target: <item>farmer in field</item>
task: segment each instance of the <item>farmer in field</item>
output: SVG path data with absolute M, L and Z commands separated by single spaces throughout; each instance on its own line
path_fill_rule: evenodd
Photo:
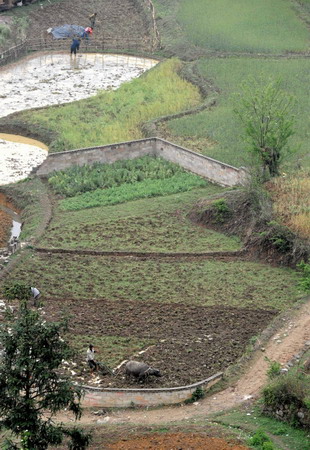
M 97 363 L 95 360 L 95 350 L 93 345 L 91 344 L 90 343 L 88 350 L 87 348 L 86 356 L 86 360 L 91 370 L 91 374 L 92 373 L 97 370 Z
M 29 288 L 31 289 L 31 296 L 33 297 L 34 301 L 34 306 L 38 306 L 38 301 L 41 295 L 40 291 L 36 288 L 34 287 Z
M 76 53 L 79 49 L 80 43 L 80 39 L 78 38 L 73 38 L 71 46 L 71 56 L 73 52 L 74 54 L 75 56 L 76 54 Z
M 93 29 L 94 28 L 97 14 L 97 12 L 94 13 L 89 16 L 90 23 L 90 27 Z

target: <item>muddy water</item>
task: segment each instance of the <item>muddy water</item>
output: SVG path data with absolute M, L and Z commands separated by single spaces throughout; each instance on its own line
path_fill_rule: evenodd
M 0 118 L 18 111 L 32 108 L 65 103 L 87 98 L 95 94 L 100 90 L 116 89 L 124 82 L 132 80 L 157 64 L 156 60 L 123 55 L 81 54 L 72 57 L 68 54 L 62 53 L 43 53 L 38 56 L 32 56 L 13 64 L 0 68 Z M 47 156 L 45 145 L 22 137 L 0 135 L 0 185 L 11 183 L 26 178 L 34 167 L 39 166 Z
M 15 112 L 36 107 L 65 103 L 86 98 L 96 94 L 98 90 L 118 88 L 124 82 L 129 81 L 156 65 L 158 61 L 151 59 L 120 55 L 88 54 L 80 54 L 72 57 L 68 54 L 42 54 L 38 56 L 28 58 L 0 70 L 0 118 Z
M 43 143 L 26 138 L 22 136 L 8 135 L 2 134 L 4 135 L 0 135 L 0 185 L 3 185 L 15 182 L 26 178 L 31 172 L 33 168 L 39 166 L 46 158 L 48 154 L 47 148 Z
M 0 133 L 0 139 L 7 141 L 24 144 L 31 145 L 45 150 L 48 151 L 48 147 L 43 143 L 39 141 L 33 139 L 18 135 L 8 134 L 4 133 Z

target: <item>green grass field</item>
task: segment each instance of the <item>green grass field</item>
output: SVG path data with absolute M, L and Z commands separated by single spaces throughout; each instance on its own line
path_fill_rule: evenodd
M 55 210 L 53 218 L 39 246 L 44 246 L 49 248 L 58 247 L 69 249 L 92 249 L 104 251 L 190 252 L 228 251 L 240 249 L 241 244 L 238 238 L 228 236 L 200 226 L 193 224 L 187 216 L 194 204 L 197 200 L 223 190 L 219 187 L 210 184 L 204 189 L 197 189 L 189 192 L 176 194 L 166 197 L 158 197 L 151 200 L 145 199 L 114 206 L 97 208 L 88 213 L 84 210 L 72 212 L 65 212 L 61 210 Z
M 41 109 L 37 111 L 27 111 L 20 114 L 21 120 L 54 131 L 58 136 L 49 146 L 50 151 L 54 152 L 78 148 L 88 147 L 138 139 L 143 137 L 140 126 L 143 122 L 159 116 L 175 113 L 196 106 L 201 100 L 198 88 L 181 78 L 178 73 L 182 64 L 177 60 L 168 60 L 155 67 L 142 76 L 128 83 L 124 83 L 117 91 L 102 91 L 97 95 L 85 100 L 60 106 Z
M 164 259 L 148 260 L 139 260 L 114 257 L 71 255 L 73 254 L 43 254 L 34 252 L 22 261 L 11 274 L 11 280 L 17 279 L 39 286 L 45 297 L 72 298 L 105 298 L 113 300 L 132 300 L 144 302 L 153 301 L 168 303 L 179 303 L 209 306 L 213 305 L 260 309 L 269 309 L 284 310 L 293 305 L 301 296 L 297 287 L 298 276 L 294 270 L 273 267 L 259 263 L 239 261 L 229 262 L 208 260 L 202 261 L 188 261 L 184 259 L 169 261 Z
M 271 439 L 274 445 L 272 448 L 275 450 L 285 449 L 306 450 L 309 448 L 309 435 L 307 435 L 307 431 L 299 429 L 293 426 L 262 415 L 260 408 L 256 404 L 248 413 L 248 410 L 239 410 L 235 409 L 219 413 L 212 417 L 212 422 L 229 428 L 230 429 L 241 430 L 251 436 L 252 436 L 259 430 L 264 431 Z
M 204 111 L 198 114 L 170 121 L 167 126 L 172 140 L 189 138 L 205 140 L 205 154 L 214 158 L 236 166 L 249 164 L 249 155 L 242 139 L 243 129 L 232 111 L 235 105 L 234 94 L 241 91 L 241 83 L 249 77 L 260 75 L 265 78 L 267 83 L 270 78 L 282 80 L 282 88 L 296 98 L 295 115 L 296 120 L 295 129 L 295 134 L 290 141 L 290 148 L 296 152 L 289 155 L 287 162 L 295 166 L 297 160 L 305 167 L 310 166 L 309 141 L 310 115 L 310 104 L 308 100 L 310 93 L 310 59 L 278 59 L 236 58 L 201 60 L 198 64 L 198 68 L 203 77 L 209 80 L 220 89 L 216 106 L 210 110 Z
M 218 51 L 280 53 L 288 51 L 305 51 L 309 49 L 309 32 L 304 24 L 296 15 L 289 0 L 259 0 L 215 0 L 185 0 L 180 3 L 177 19 L 183 26 L 188 40 L 198 46 L 213 49 Z

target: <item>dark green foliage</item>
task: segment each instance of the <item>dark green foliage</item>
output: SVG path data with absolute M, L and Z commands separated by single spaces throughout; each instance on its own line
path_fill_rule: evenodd
M 273 450 L 274 448 L 273 444 L 271 440 L 264 431 L 259 429 L 255 433 L 248 441 L 249 445 L 262 450 Z
M 170 178 L 176 174 L 180 173 L 184 173 L 184 169 L 177 165 L 166 161 L 160 158 L 145 156 L 145 157 L 129 160 L 118 161 L 112 164 L 104 164 L 96 163 L 92 165 L 76 166 L 66 170 L 57 172 L 49 177 L 49 182 L 52 186 L 55 192 L 68 197 L 72 197 L 79 194 L 95 190 L 99 188 L 104 189 L 119 186 L 123 184 L 132 184 L 146 180 L 157 180 Z
M 212 203 L 212 206 L 215 212 L 215 221 L 218 223 L 223 223 L 231 214 L 231 212 L 226 200 L 223 198 L 217 200 Z
M 299 285 L 304 291 L 309 292 L 310 290 L 310 264 L 304 263 L 306 262 L 302 262 L 298 264 L 297 267 L 301 272 L 301 279 L 299 283 Z
M 81 390 L 68 379 L 60 376 L 58 370 L 63 359 L 70 358 L 71 350 L 68 345 L 61 337 L 66 328 L 65 322 L 59 323 L 48 323 L 40 317 L 39 313 L 30 309 L 27 301 L 21 301 L 16 316 L 13 312 L 8 316 L 7 320 L 0 328 L 0 343 L 3 353 L 0 362 L 0 428 L 10 430 L 14 436 L 21 438 L 23 449 L 31 449 L 42 450 L 47 449 L 49 445 L 59 445 L 62 441 L 64 435 L 69 435 L 73 433 L 75 441 L 78 442 L 76 434 L 60 425 L 55 425 L 52 420 L 52 416 L 62 409 L 66 408 L 72 412 L 77 420 L 81 415 L 80 401 L 82 394 Z M 71 448 L 83 450 L 86 446 L 82 442 L 88 442 L 86 437 L 81 434 L 80 441 L 82 445 Z
M 265 357 L 265 358 L 269 363 L 269 367 L 267 371 L 267 376 L 268 374 L 269 379 L 273 379 L 280 375 L 281 371 L 281 365 L 279 362 L 270 360 L 268 357 Z
M 17 299 L 22 300 L 29 300 L 31 296 L 31 286 L 27 284 L 21 282 L 17 282 L 5 284 L 3 288 L 3 293 L 4 297 L 8 300 L 13 300 Z
M 250 79 L 243 83 L 242 91 L 238 96 L 238 104 L 234 111 L 242 123 L 244 127 L 246 139 L 249 144 L 249 148 L 253 155 L 258 158 L 266 175 L 274 176 L 279 175 L 279 167 L 289 139 L 294 133 L 293 129 L 294 121 L 291 113 L 292 109 L 292 98 L 286 93 L 281 90 L 280 81 L 271 81 L 265 85 L 263 80 Z
M 264 243 L 274 248 L 281 253 L 288 253 L 293 250 L 294 245 L 295 237 L 293 233 L 286 227 L 282 225 L 275 221 L 271 221 L 267 223 L 267 230 L 261 233 Z
M 264 412 L 268 415 L 274 415 L 279 409 L 283 409 L 283 414 L 282 419 L 295 426 L 310 426 L 310 411 L 308 407 L 308 402 L 310 390 L 310 377 L 298 371 L 294 371 L 287 374 L 283 374 L 275 378 L 263 389 L 263 396 Z M 299 414 L 301 410 L 303 414 L 303 420 L 302 424 Z
M 184 402 L 187 404 L 195 402 L 205 397 L 205 392 L 201 387 L 197 387 L 194 392 L 193 392 L 191 397 L 187 400 Z

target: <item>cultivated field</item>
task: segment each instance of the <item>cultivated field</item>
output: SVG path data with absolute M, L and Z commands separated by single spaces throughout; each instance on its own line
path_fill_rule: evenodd
M 197 202 L 225 192 L 222 188 L 204 182 L 178 193 L 167 188 L 156 197 L 126 199 L 124 195 L 118 204 L 106 205 L 100 196 L 97 204 L 86 204 L 79 192 L 71 198 L 79 203 L 76 208 L 70 208 L 63 193 L 55 194 L 50 185 L 34 178 L 6 189 L 23 209 L 24 226 L 22 238 L 31 242 L 10 273 L 10 281 L 19 280 L 36 286 L 42 291 L 43 313 L 48 320 L 58 320 L 63 314 L 69 317 L 69 331 L 66 337 L 76 350 L 74 359 L 62 367 L 81 384 L 94 383 L 85 362 L 85 350 L 91 341 L 99 351 L 98 359 L 113 367 L 130 358 L 141 359 L 160 369 L 164 377 L 148 380 L 142 387 L 178 386 L 195 382 L 232 366 L 253 347 L 259 336 L 280 314 L 301 302 L 303 295 L 298 285 L 299 275 L 295 270 L 270 264 L 247 253 L 241 253 L 242 243 L 236 236 L 228 236 L 191 221 L 190 215 Z M 299 1 L 303 12 L 297 14 L 288 0 L 270 2 L 236 1 L 233 8 L 228 0 L 204 1 L 154 0 L 157 23 L 161 32 L 162 49 L 157 54 L 164 58 L 173 55 L 192 61 L 193 72 L 207 87 L 206 98 L 216 97 L 216 104 L 213 108 L 160 124 L 156 133 L 237 167 L 249 162 L 239 125 L 233 116 L 234 94 L 240 91 L 240 83 L 250 76 L 262 73 L 265 79 L 282 77 L 284 89 L 296 97 L 296 133 L 291 142 L 295 155 L 290 155 L 288 167 L 309 166 L 308 132 L 309 124 L 309 63 L 305 55 L 309 48 L 309 33 L 305 24 L 309 1 Z M 204 99 L 201 91 L 180 77 L 182 63 L 174 59 L 163 63 L 135 82 L 125 85 L 116 92 L 101 93 L 91 99 L 65 106 L 18 114 L 0 121 L 0 128 L 7 126 L 18 128 L 21 124 L 28 134 L 37 133 L 56 151 L 143 137 L 143 122 L 199 106 Z M 102 24 L 108 19 L 107 32 L 124 38 L 141 36 L 145 42 L 150 40 L 149 30 L 134 6 L 136 2 L 108 0 L 99 15 L 100 36 L 104 31 Z M 58 22 L 81 21 L 101 3 L 97 0 L 90 4 L 69 1 L 48 4 L 41 15 L 39 8 L 31 9 L 32 21 L 37 19 L 36 32 Z M 251 406 L 249 425 L 246 415 L 220 418 L 224 423 L 243 428 L 252 433 L 258 426 Z M 125 380 L 122 368 L 112 377 L 99 377 L 97 386 L 136 387 L 135 383 Z M 299 437 L 290 447 L 303 450 L 304 440 Z M 229 52 L 252 54 L 252 58 L 228 55 Z M 94 190 L 86 188 L 86 195 L 93 196 Z M 263 52 L 271 56 L 262 58 L 255 54 Z M 51 221 L 48 213 L 51 201 L 52 207 Z M 230 252 L 211 255 L 207 252 Z M 155 180 L 146 180 L 147 187 Z
M 101 359 L 112 368 L 142 350 L 147 350 L 140 358 L 160 368 L 164 374 L 164 378 L 149 380 L 146 386 L 177 386 L 203 379 L 234 364 L 249 346 L 277 314 L 298 302 L 302 298 L 297 286 L 298 278 L 295 271 L 249 260 L 246 256 L 232 253 L 242 247 L 238 239 L 220 234 L 190 221 L 189 215 L 195 201 L 225 190 L 212 185 L 186 192 L 149 199 L 142 199 L 113 206 L 92 208 L 75 212 L 61 210 L 57 205 L 63 200 L 53 197 L 53 217 L 43 236 L 36 245 L 42 249 L 28 249 L 19 265 L 11 272 L 11 280 L 21 280 L 39 287 L 43 294 L 44 312 L 49 320 L 57 319 L 63 314 L 69 316 L 70 331 L 67 337 L 76 350 L 76 356 L 67 368 L 73 371 L 79 382 L 91 382 L 84 360 L 86 346 L 91 340 L 99 350 Z M 102 386 L 129 386 L 121 369 L 115 377 L 102 377 Z M 230 255 L 220 254 L 224 251 L 231 251 Z M 123 256 L 119 251 L 127 252 Z
M 300 21 L 296 15 L 289 0 L 272 0 L 262 0 L 258 2 L 254 0 L 236 0 L 232 5 L 230 0 L 188 0 L 180 2 L 177 16 L 179 22 L 183 25 L 185 33 L 189 41 L 200 47 L 219 51 L 261 53 L 276 53 L 305 51 L 309 49 L 309 34 L 305 24 Z
M 295 134 L 288 143 L 292 152 L 284 163 L 288 165 L 296 165 L 297 160 L 303 167 L 309 167 L 310 161 L 307 131 L 310 125 L 310 107 L 308 99 L 310 94 L 310 60 L 305 58 L 293 59 L 277 59 L 243 58 L 233 57 L 224 59 L 210 58 L 198 62 L 197 69 L 204 79 L 208 79 L 211 85 L 210 96 L 215 96 L 217 100 L 217 106 L 194 115 L 170 121 L 167 125 L 168 136 L 171 140 L 183 143 L 183 138 L 188 141 L 198 139 L 200 140 L 200 149 L 207 155 L 236 166 L 249 164 L 249 155 L 247 151 L 247 147 L 242 138 L 244 132 L 233 111 L 236 106 L 236 94 L 241 91 L 241 83 L 251 77 L 261 76 L 264 80 L 278 79 L 282 80 L 282 88 L 294 97 L 295 101 L 294 111 L 295 115 Z M 217 87 L 218 93 L 214 92 Z

